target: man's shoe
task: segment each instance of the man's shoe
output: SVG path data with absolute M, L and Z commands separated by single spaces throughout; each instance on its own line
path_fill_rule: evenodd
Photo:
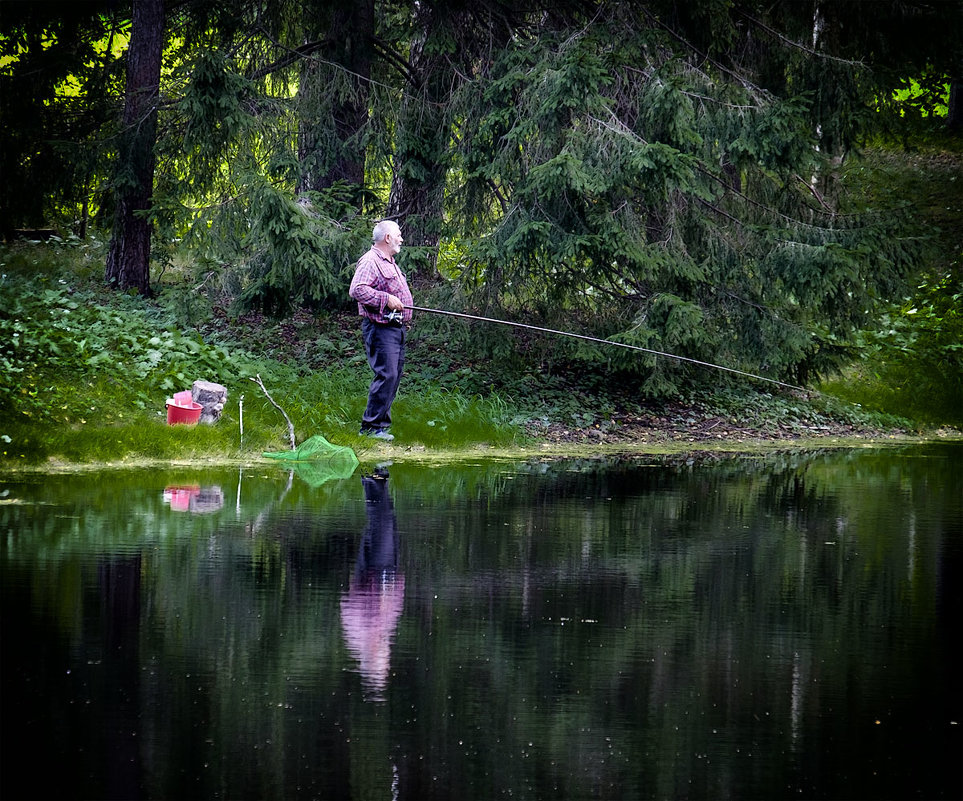
M 384 441 L 389 442 L 394 440 L 394 436 L 385 430 L 381 429 L 376 429 L 372 430 L 361 430 L 360 433 L 365 436 Z

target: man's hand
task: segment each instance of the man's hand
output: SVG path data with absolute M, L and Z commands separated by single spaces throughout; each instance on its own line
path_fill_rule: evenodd
M 389 310 L 393 310 L 401 311 L 404 309 L 404 305 L 400 299 L 393 295 L 388 294 L 387 298 L 386 305 Z

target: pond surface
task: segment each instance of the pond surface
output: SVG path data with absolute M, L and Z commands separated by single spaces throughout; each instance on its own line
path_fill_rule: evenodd
M 2 798 L 292 799 L 713 798 L 961 798 L 963 519 L 963 443 L 922 446 L 748 457 L 467 464 L 437 467 L 399 464 L 327 483 L 271 465 L 240 470 L 121 471 L 79 475 L 0 477 L 2 613 Z

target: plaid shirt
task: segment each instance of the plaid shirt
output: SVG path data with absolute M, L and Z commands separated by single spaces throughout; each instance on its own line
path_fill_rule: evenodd
M 348 294 L 358 302 L 359 314 L 377 323 L 387 323 L 385 315 L 390 311 L 387 307 L 387 295 L 394 295 L 406 306 L 412 306 L 413 299 L 405 278 L 393 258 L 384 256 L 377 248 L 373 247 L 360 258 Z M 403 319 L 406 324 L 411 321 L 412 313 L 410 307 L 403 310 Z

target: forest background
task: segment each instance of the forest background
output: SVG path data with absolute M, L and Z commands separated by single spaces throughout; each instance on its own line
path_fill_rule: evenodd
M 278 411 L 248 379 L 260 375 L 303 439 L 315 432 L 354 446 L 368 375 L 346 284 L 378 218 L 400 221 L 407 244 L 400 257 L 420 304 L 567 330 L 729 367 L 813 390 L 789 394 L 687 362 L 490 325 L 419 315 L 411 340 L 408 373 L 396 410 L 398 440 L 438 449 L 584 436 L 597 443 L 649 436 L 727 439 L 762 431 L 774 436 L 963 424 L 963 180 L 959 89 L 963 62 L 963 2 L 820 1 L 789 2 L 623 2 L 600 0 L 433 2 L 317 0 L 4 2 L 0 6 L 0 226 L 7 244 L 0 253 L 0 431 L 2 464 L 241 455 L 282 446 L 287 436 Z M 199 378 L 226 383 L 232 401 L 218 427 L 163 426 L 164 399 Z

